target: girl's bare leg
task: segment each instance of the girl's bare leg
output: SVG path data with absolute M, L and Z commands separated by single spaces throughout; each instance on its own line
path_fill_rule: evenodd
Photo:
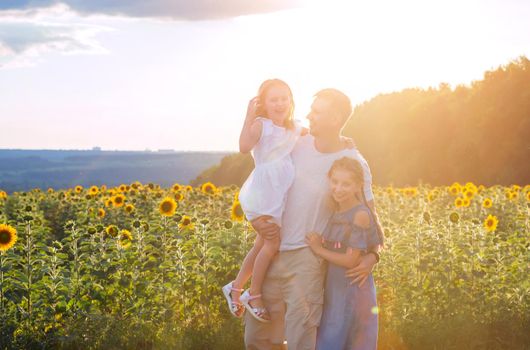
M 264 245 L 264 240 L 261 236 L 257 235 L 254 245 L 251 249 L 247 254 L 244 260 L 240 270 L 236 278 L 233 282 L 232 286 L 238 289 L 242 289 L 252 274 L 253 269 L 255 264 L 256 258 L 258 254 Z M 242 292 L 236 291 L 231 291 L 232 300 L 239 302 L 239 298 Z
M 275 238 L 277 239 L 264 240 L 263 246 L 257 255 L 253 267 L 251 284 L 250 289 L 250 296 L 261 294 L 262 285 L 266 275 L 266 273 L 271 262 L 276 253 L 278 252 L 280 244 L 280 238 Z M 257 298 L 252 300 L 249 302 L 252 307 L 263 308 L 264 304 L 261 298 Z

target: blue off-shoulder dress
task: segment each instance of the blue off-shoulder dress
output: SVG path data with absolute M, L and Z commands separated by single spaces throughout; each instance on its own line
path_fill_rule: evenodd
M 317 336 L 317 350 L 339 350 L 343 349 L 368 350 L 375 350 L 377 346 L 378 322 L 376 292 L 373 278 L 371 273 L 361 288 L 358 283 L 351 285 L 351 279 L 345 276 L 346 268 L 332 264 L 328 262 L 325 290 L 323 313 Z M 370 215 L 370 228 L 365 229 L 354 224 L 353 219 L 356 212 L 363 210 L 370 212 L 366 205 L 362 204 L 344 212 L 333 214 L 323 235 L 324 245 L 327 249 L 344 253 L 348 248 L 359 249 L 366 253 L 367 248 L 381 243 L 372 215 Z

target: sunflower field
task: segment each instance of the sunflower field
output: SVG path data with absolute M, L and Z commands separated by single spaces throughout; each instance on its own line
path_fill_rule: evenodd
M 0 349 L 243 349 L 243 324 L 229 314 L 221 287 L 234 278 L 244 257 L 253 244 L 255 234 L 245 220 L 237 199 L 238 188 L 234 186 L 218 188 L 209 182 L 195 188 L 178 184 L 168 188 L 136 182 L 113 188 L 104 186 L 76 187 L 71 189 L 6 193 L 0 190 Z M 374 270 L 378 295 L 380 324 L 379 343 L 381 349 L 530 349 L 530 186 L 480 186 L 456 183 L 446 187 L 421 186 L 407 188 L 375 187 L 376 207 L 385 231 L 386 239 L 380 262 Z

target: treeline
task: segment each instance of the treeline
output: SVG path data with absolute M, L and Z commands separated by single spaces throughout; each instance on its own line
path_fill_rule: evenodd
M 485 72 L 483 79 L 467 85 L 460 85 L 453 89 L 448 84 L 440 84 L 438 88 L 421 89 L 417 88 L 406 89 L 400 92 L 379 95 L 355 108 L 352 117 L 344 129 L 344 134 L 353 137 L 359 149 L 369 162 L 376 184 L 402 186 L 426 183 L 437 185 L 449 184 L 455 181 L 464 182 L 470 181 L 484 185 L 503 184 L 530 184 L 530 60 L 523 56 L 495 70 Z M 252 159 L 247 155 L 232 155 L 224 158 L 220 164 L 203 172 L 196 181 L 208 180 L 220 185 L 236 184 L 240 186 L 252 168 Z

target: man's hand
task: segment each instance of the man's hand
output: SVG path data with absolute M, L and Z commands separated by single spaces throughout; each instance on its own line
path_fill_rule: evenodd
M 372 271 L 377 261 L 373 254 L 366 254 L 362 256 L 359 264 L 353 268 L 346 271 L 346 276 L 354 279 L 349 283 L 352 284 L 359 282 L 359 286 L 362 286 Z
M 278 225 L 274 223 L 269 221 L 273 217 L 269 216 L 261 216 L 251 221 L 251 224 L 255 231 L 263 238 L 268 240 L 272 239 L 276 239 L 280 237 L 280 229 Z

